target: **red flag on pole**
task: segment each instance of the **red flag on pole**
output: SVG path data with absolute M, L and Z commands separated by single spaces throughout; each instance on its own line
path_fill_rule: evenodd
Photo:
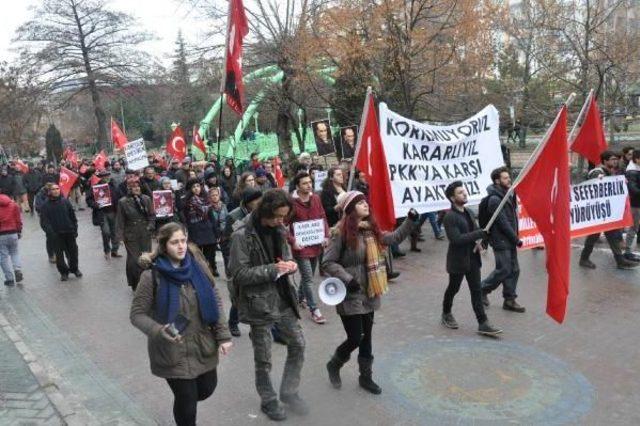
M 103 150 L 102 150 L 94 157 L 93 161 L 94 167 L 95 165 L 96 170 L 100 170 L 105 169 L 105 163 L 108 159 L 108 157 L 105 151 Z
M 128 142 L 126 136 L 122 130 L 121 130 L 116 121 L 111 118 L 111 135 L 114 146 L 118 149 L 123 149 Z
M 28 173 L 29 172 L 29 168 L 28 165 L 21 160 L 20 159 L 16 159 L 14 163 L 14 167 L 18 170 L 24 174 Z
M 221 87 L 221 93 L 226 94 L 227 102 L 230 108 L 240 115 L 243 113 L 243 106 L 242 101 L 244 92 L 242 64 L 243 39 L 248 33 L 249 28 L 242 0 L 229 0 L 229 6 L 228 21 L 225 54 L 225 71 L 223 75 Z
M 593 164 L 600 164 L 600 154 L 606 150 L 608 146 L 602 124 L 598 105 L 593 95 L 590 100 L 590 104 L 583 123 L 577 135 L 573 141 L 570 148 L 574 152 L 580 154 Z
M 522 203 L 542 234 L 546 249 L 546 268 L 548 273 L 547 314 L 561 324 L 564 320 L 570 284 L 570 189 L 568 149 L 567 142 L 567 107 L 563 106 L 550 130 L 546 139 L 539 143 L 545 144 L 530 169 L 523 171 L 524 175 L 517 184 L 517 193 Z
M 276 156 L 274 160 L 275 166 L 275 178 L 278 188 L 283 188 L 285 183 L 285 179 L 281 168 L 281 161 L 279 157 L 280 156 Z
M 100 181 L 100 177 L 99 179 L 95 173 L 91 176 L 90 181 L 90 185 L 93 186 L 97 185 Z
M 195 126 L 194 125 L 193 132 L 193 140 L 192 145 L 198 148 L 202 153 L 206 155 L 207 150 L 204 142 L 199 133 L 199 129 Z
M 390 182 L 388 172 L 388 167 L 380 133 L 373 94 L 368 93 L 365 102 L 363 120 L 361 124 L 361 132 L 355 156 L 355 165 L 365 176 L 371 188 L 369 199 L 372 210 L 381 229 L 385 231 L 393 231 L 396 222 Z
M 60 189 L 64 197 L 68 197 L 69 194 L 79 175 L 65 167 L 61 167 L 59 175 L 59 183 Z
M 177 126 L 171 135 L 167 142 L 166 149 L 167 152 L 171 157 L 181 161 L 186 157 L 187 152 L 187 148 L 183 131 L 181 127 Z

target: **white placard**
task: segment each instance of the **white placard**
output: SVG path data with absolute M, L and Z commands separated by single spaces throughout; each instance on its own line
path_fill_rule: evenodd
M 180 189 L 180 187 L 179 183 L 177 179 L 170 179 L 171 186 L 172 190 L 176 191 Z
M 318 192 L 322 190 L 322 185 L 328 175 L 328 171 L 323 171 L 317 170 L 315 171 L 314 188 L 314 192 Z
M 139 170 L 145 167 L 149 166 L 147 155 L 143 139 L 139 138 L 126 144 L 125 147 L 125 155 L 127 162 L 127 168 L 133 170 Z
M 297 222 L 293 223 L 294 236 L 297 245 L 301 247 L 305 247 L 314 245 L 323 244 L 325 237 L 324 219 L 318 219 L 316 220 L 312 220 Z
M 412 207 L 421 213 L 450 209 L 450 202 L 443 193 L 447 185 L 458 180 L 462 181 L 469 194 L 469 205 L 479 204 L 481 199 L 486 195 L 486 187 L 491 184 L 490 174 L 492 170 L 503 165 L 503 159 L 500 147 L 499 134 L 499 116 L 496 107 L 489 105 L 472 117 L 460 123 L 444 126 L 438 126 L 417 122 L 403 117 L 389 110 L 385 103 L 380 103 L 380 129 L 386 157 L 396 217 L 404 217 Z

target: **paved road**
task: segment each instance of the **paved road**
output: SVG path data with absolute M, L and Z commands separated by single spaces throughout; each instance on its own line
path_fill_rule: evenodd
M 572 267 L 572 290 L 567 321 L 559 326 L 544 314 L 546 280 L 543 250 L 521 254 L 520 302 L 529 309 L 524 315 L 502 311 L 500 296 L 494 293 L 488 315 L 506 331 L 500 340 L 481 339 L 474 333 L 476 328 L 466 287 L 457 297 L 453 311 L 462 327 L 456 331 L 444 329 L 439 323 L 442 296 L 447 278 L 443 267 L 446 243 L 429 238 L 421 255 L 412 254 L 394 264 L 403 273 L 384 300 L 382 310 L 377 313 L 374 331 L 375 374 L 384 390 L 381 397 L 370 396 L 358 388 L 355 362 L 344 368 L 342 391 L 331 389 L 323 367 L 334 348 L 344 338 L 340 321 L 331 308 L 323 309 L 329 323 L 318 327 L 307 316 L 303 320 L 307 347 L 301 394 L 311 404 L 312 412 L 307 418 L 290 417 L 289 425 L 350 425 L 515 424 L 640 424 L 640 363 L 637 324 L 640 317 L 640 271 L 617 271 L 609 254 L 604 251 L 594 252 L 595 271 Z M 54 266 L 46 262 L 43 235 L 34 219 L 27 218 L 21 248 L 25 266 L 25 286 L 0 289 L 0 310 L 38 359 L 69 405 L 64 420 L 81 424 L 172 424 L 172 398 L 167 384 L 149 373 L 145 337 L 129 324 L 128 315 L 131 293 L 125 283 L 124 259 L 103 260 L 99 230 L 91 225 L 89 212 L 80 212 L 80 265 L 85 277 L 61 283 Z M 244 336 L 236 340 L 233 354 L 223 359 L 219 368 L 219 387 L 211 399 L 199 405 L 201 425 L 265 425 L 271 423 L 259 411 L 259 401 L 253 385 L 253 359 L 246 326 L 241 326 Z M 274 378 L 278 384 L 286 350 L 277 344 L 274 348 Z M 494 262 L 490 254 L 485 257 L 485 275 Z M 0 334 L 0 346 L 4 354 L 6 342 Z

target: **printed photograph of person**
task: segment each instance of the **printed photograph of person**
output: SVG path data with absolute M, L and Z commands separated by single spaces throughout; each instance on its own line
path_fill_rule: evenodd
M 321 121 L 312 122 L 311 125 L 313 132 L 318 154 L 319 156 L 323 156 L 335 153 L 335 147 L 332 138 L 329 120 L 323 120 Z
M 358 131 L 358 127 L 354 125 L 354 126 L 341 127 L 340 131 L 341 139 L 342 159 L 350 159 L 354 157 L 355 151 L 355 145 Z

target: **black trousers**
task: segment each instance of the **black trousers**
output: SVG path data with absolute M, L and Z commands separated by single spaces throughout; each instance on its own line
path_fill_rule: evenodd
M 217 375 L 216 368 L 201 375 L 194 379 L 166 379 L 174 395 L 174 400 L 173 411 L 175 423 L 179 426 L 196 426 L 197 403 L 208 398 L 212 395 L 217 385 Z
M 336 353 L 342 360 L 347 360 L 355 349 L 359 347 L 359 356 L 365 358 L 369 359 L 373 358 L 372 349 L 372 329 L 374 321 L 374 312 L 364 314 L 340 316 L 344 328 L 348 338 L 336 349 Z
M 482 289 L 479 268 L 473 268 L 465 274 L 449 274 L 449 283 L 444 295 L 443 304 L 443 313 L 446 314 L 451 313 L 454 298 L 460 288 L 463 278 L 466 278 L 471 295 L 472 306 L 477 319 L 478 323 L 484 323 L 487 319 L 482 302 Z
M 64 275 L 69 273 L 78 271 L 78 247 L 76 241 L 75 233 L 61 233 L 52 235 L 52 236 L 56 258 L 56 265 L 59 272 Z M 67 259 L 65 263 L 65 255 Z
M 217 268 L 215 260 L 216 254 L 216 244 L 208 244 L 206 245 L 202 245 L 198 246 L 202 252 L 210 267 L 211 271 L 217 271 Z

